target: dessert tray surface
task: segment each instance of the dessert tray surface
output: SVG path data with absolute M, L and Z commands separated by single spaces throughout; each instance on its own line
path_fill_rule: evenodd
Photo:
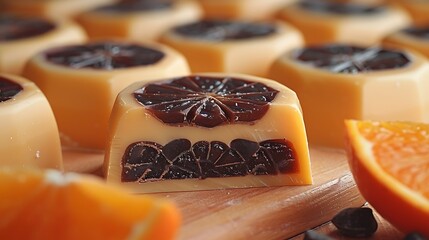
M 332 149 L 316 147 L 310 147 L 310 152 L 312 164 L 313 185 L 300 186 L 271 187 L 188 192 L 158 193 L 153 195 L 170 199 L 177 204 L 183 215 L 183 222 L 178 239 L 264 239 L 264 240 L 289 238 L 329 221 L 337 212 L 344 208 L 361 206 L 366 202 L 360 195 L 348 166 L 347 159 L 344 151 L 340 149 Z M 77 152 L 66 150 L 64 154 L 66 171 L 80 172 L 101 175 L 101 166 L 103 159 L 103 153 L 83 152 Z

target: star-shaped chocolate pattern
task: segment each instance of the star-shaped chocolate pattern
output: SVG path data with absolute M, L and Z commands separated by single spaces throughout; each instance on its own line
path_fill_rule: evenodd
M 3 102 L 13 98 L 13 97 L 21 91 L 23 90 L 23 87 L 19 84 L 2 77 L 0 77 L 0 102 Z
M 27 18 L 4 14 L 5 15 L 0 15 L 0 41 L 8 41 L 21 39 L 26 38 L 33 37 L 49 32 L 55 28 L 55 24 L 45 20 L 33 18 Z
M 154 64 L 161 60 L 164 56 L 164 53 L 157 50 L 138 45 L 117 43 L 115 42 L 102 42 L 96 43 L 82 45 L 62 47 L 54 49 L 48 50 L 45 54 L 46 59 L 50 62 L 56 64 L 78 69 L 87 68 L 108 70 L 149 65 Z
M 321 0 L 316 1 L 312 0 L 305 0 L 298 3 L 303 9 L 312 10 L 310 11 L 329 13 L 345 15 L 357 15 L 374 14 L 382 12 L 385 10 L 385 6 L 379 5 L 375 6 L 369 5 L 350 3 L 343 3 L 328 1 Z
M 392 69 L 404 67 L 410 63 L 409 58 L 402 52 L 384 49 L 376 47 L 370 48 L 366 48 L 343 45 L 326 45 L 328 46 L 316 47 L 311 47 L 298 50 L 294 53 L 294 57 L 298 60 L 312 66 L 325 69 L 337 73 L 345 73 L 354 74 L 358 73 Z
M 425 39 L 429 40 L 429 27 L 412 27 L 401 30 L 407 34 L 411 35 L 418 38 Z
M 200 76 L 191 76 L 161 81 L 148 84 L 134 92 L 135 99 L 142 104 L 153 115 L 164 123 L 176 125 L 194 125 L 209 128 L 224 124 L 243 123 L 251 123 L 263 117 L 269 108 L 270 102 L 274 100 L 278 91 L 263 84 L 262 83 L 227 77 L 223 78 Z
M 275 25 L 267 23 L 250 23 L 237 21 L 219 20 L 203 20 L 200 21 L 184 25 L 174 28 L 175 32 L 181 35 L 196 38 L 213 41 L 236 40 L 254 38 L 266 36 L 275 33 L 276 29 Z

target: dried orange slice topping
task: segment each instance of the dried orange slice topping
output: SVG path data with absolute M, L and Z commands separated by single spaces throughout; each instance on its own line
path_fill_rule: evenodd
M 346 120 L 346 128 L 347 150 L 351 169 L 356 182 L 361 193 L 374 208 L 385 218 L 399 229 L 405 232 L 418 231 L 429 237 L 429 124 L 402 122 L 382 122 L 368 121 Z
M 80 239 L 84 240 L 91 239 L 174 239 L 180 222 L 179 214 L 174 205 L 167 201 L 147 196 L 132 195 L 114 187 L 105 185 L 102 181 L 93 177 L 74 174 L 65 174 L 52 170 L 41 171 L 37 170 L 19 169 L 4 169 L 0 170 L 0 227 L 0 239 Z

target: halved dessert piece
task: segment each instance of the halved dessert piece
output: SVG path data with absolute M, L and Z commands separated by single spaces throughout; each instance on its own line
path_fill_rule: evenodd
M 250 187 L 310 184 L 312 181 L 307 140 L 300 105 L 295 93 L 286 87 L 272 80 L 245 75 L 228 75 L 216 73 L 194 75 L 149 82 L 134 83 L 121 92 L 116 100 L 110 121 L 110 141 L 105 156 L 104 168 L 108 183 L 120 183 L 136 192 L 161 192 Z
M 117 1 L 115 0 L 19 0 L 9 1 L 5 0 L 3 3 L 3 10 L 6 12 L 29 16 L 33 16 L 51 19 L 56 20 L 69 20 L 77 14 L 84 11 L 104 4 L 108 4 Z
M 50 47 L 67 44 L 76 44 L 86 42 L 86 35 L 81 27 L 71 22 L 54 22 L 37 18 L 21 17 L 13 15 L 3 14 L 0 17 L 0 72 L 3 72 L 13 74 L 20 74 L 25 63 L 30 57 L 40 51 Z
M 313 45 L 331 43 L 341 43 L 363 45 L 370 45 L 378 43 L 382 38 L 393 31 L 400 29 L 408 25 L 411 21 L 406 12 L 402 9 L 387 5 L 372 5 L 357 3 L 344 3 L 325 0 L 318 1 L 308 0 L 304 0 L 287 6 L 279 13 L 279 17 L 297 27 L 303 34 L 307 45 Z
M 397 4 L 405 9 L 409 14 L 412 19 L 413 23 L 413 25 L 423 27 L 428 26 L 429 22 L 429 2 L 424 0 L 390 0 L 393 4 Z
M 384 38 L 382 43 L 386 46 L 392 47 L 407 48 L 412 49 L 419 52 L 429 58 L 429 27 L 427 26 L 425 27 L 409 27 L 393 33 Z
M 165 0 L 161 1 L 157 0 L 147 0 L 143 1 L 125 1 L 119 2 L 109 5 L 102 6 L 78 15 L 76 19 L 85 29 L 90 38 L 94 39 L 111 38 L 122 38 L 131 39 L 137 41 L 142 41 L 155 40 L 164 32 L 174 26 L 191 22 L 196 21 L 201 17 L 202 11 L 196 2 L 187 0 L 169 1 Z
M 107 138 L 107 126 L 112 106 L 117 95 L 121 90 L 133 82 L 181 75 L 190 73 L 185 59 L 177 52 L 165 46 L 158 44 L 147 44 L 143 45 L 126 42 L 96 42 L 82 45 L 65 46 L 44 51 L 33 57 L 26 66 L 23 74 L 36 83 L 46 95 L 51 104 L 58 123 L 64 144 L 70 146 L 103 149 Z
M 193 72 L 236 72 L 260 76 L 264 76 L 267 72 L 269 67 L 275 59 L 287 50 L 302 46 L 303 42 L 301 34 L 294 28 L 289 25 L 278 22 L 260 22 L 260 23 L 226 20 L 203 20 L 196 22 L 178 26 L 163 34 L 160 40 L 164 43 L 171 46 L 181 52 L 187 59 Z
M 253 20 L 259 20 L 273 18 L 278 11 L 282 8 L 291 3 L 298 0 L 266 0 L 262 1 L 258 0 L 233 0 L 235 1 L 227 0 L 199 0 L 205 14 L 205 18 L 230 19 Z
M 27 167 L 33 167 L 63 169 L 62 156 L 59 133 L 54 115 L 46 97 L 34 83 L 26 79 L 13 75 L 0 74 L 0 123 L 1 127 L 0 136 L 0 154 L 2 157 L 0 161 L 0 166 Z
M 389 120 L 422 121 L 429 121 L 429 64 L 423 56 L 414 52 L 376 47 L 367 48 L 347 45 L 325 45 L 305 48 L 288 52 L 275 62 L 270 71 L 270 77 L 289 87 L 296 92 L 302 105 L 309 140 L 310 144 L 340 147 L 344 147 L 344 119 Z

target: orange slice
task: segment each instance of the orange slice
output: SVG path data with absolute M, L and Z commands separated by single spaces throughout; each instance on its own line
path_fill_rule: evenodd
M 346 120 L 346 129 L 347 149 L 350 167 L 358 187 L 362 195 L 383 217 L 405 233 L 413 231 L 417 231 L 429 237 L 429 125 L 417 123 L 403 122 L 384 122 L 366 121 Z
M 173 204 L 168 201 L 141 195 L 132 195 L 114 187 L 105 185 L 102 181 L 94 177 L 69 173 L 65 174 L 52 170 L 41 171 L 25 169 L 0 169 L 0 239 L 41 239 L 45 240 L 56 239 L 70 240 L 75 239 L 85 240 L 106 239 L 116 240 L 121 239 L 174 239 L 180 223 L 179 213 Z

